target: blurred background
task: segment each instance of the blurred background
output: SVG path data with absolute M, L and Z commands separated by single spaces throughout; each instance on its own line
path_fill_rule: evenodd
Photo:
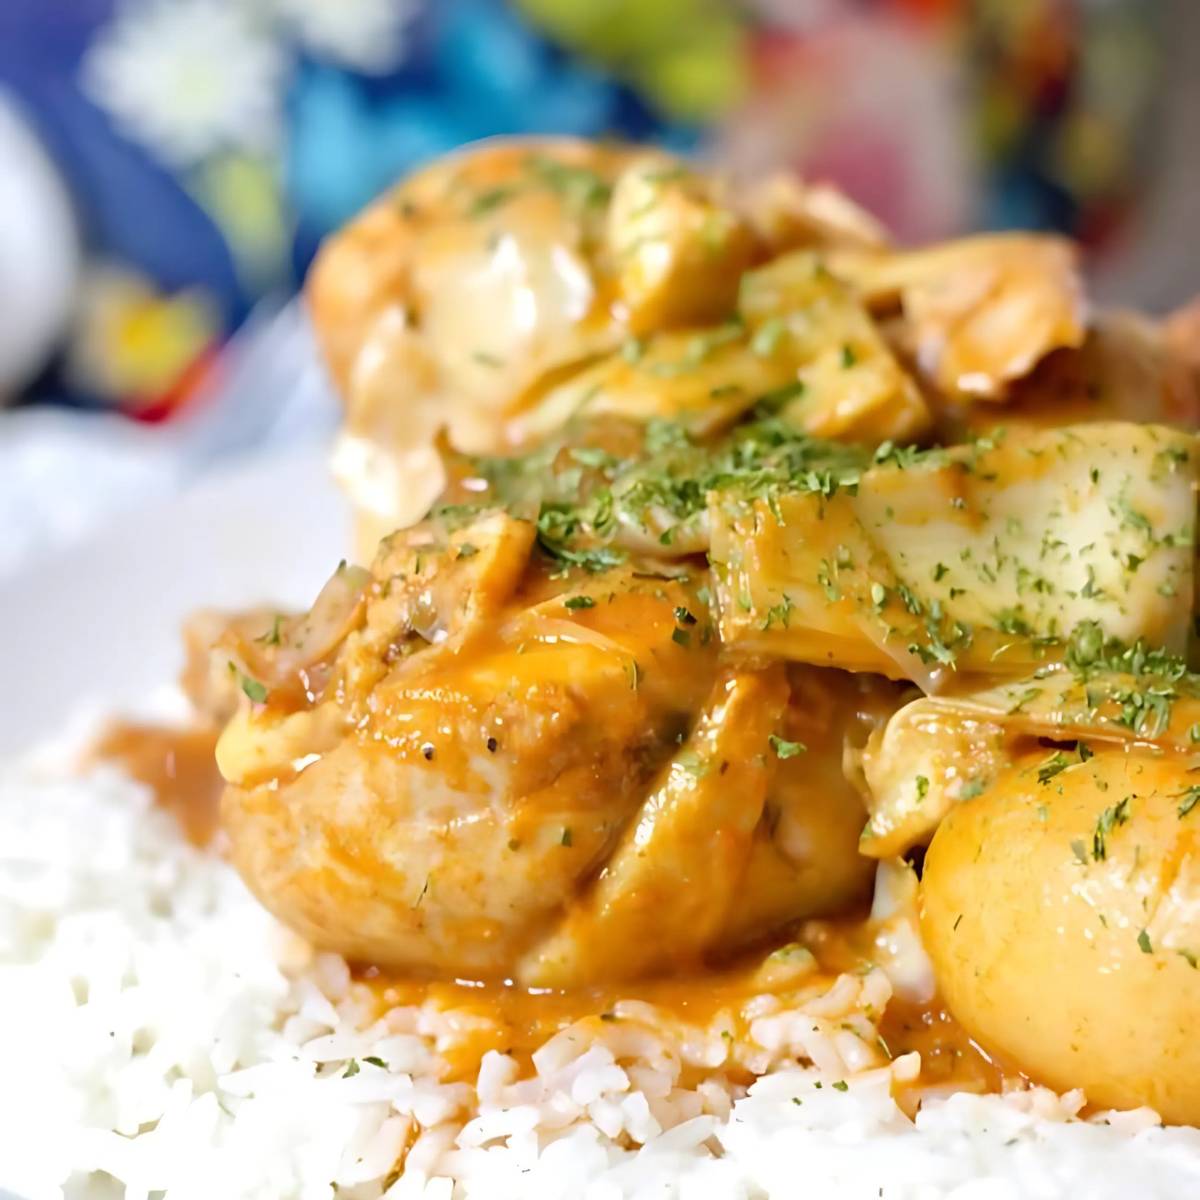
M 840 185 L 911 242 L 985 226 L 1060 229 L 1083 241 L 1098 294 L 1161 312 L 1200 290 L 1200 255 L 1192 250 L 1200 177 L 1200 3 L 1182 0 L 0 0 L 0 545 L 0 573 L 83 532 L 103 516 L 155 501 L 195 477 L 256 453 L 313 443 L 326 436 L 337 416 L 294 297 L 318 242 L 399 175 L 461 143 L 496 133 L 614 134 L 658 143 L 747 171 L 785 165 Z

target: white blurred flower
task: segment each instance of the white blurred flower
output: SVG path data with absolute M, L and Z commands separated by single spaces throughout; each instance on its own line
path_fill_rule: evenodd
M 380 73 L 393 69 L 403 56 L 405 30 L 418 10 L 418 0 L 308 0 L 274 0 L 278 13 L 304 46 L 319 56 L 331 59 L 349 68 L 368 73 Z
M 256 26 L 249 11 L 214 0 L 127 0 L 109 27 L 91 45 L 82 63 L 82 82 L 89 95 L 111 114 L 122 130 L 171 163 L 188 166 L 217 151 L 232 149 L 266 150 L 278 139 L 280 127 L 280 96 L 287 59 L 267 33 Z

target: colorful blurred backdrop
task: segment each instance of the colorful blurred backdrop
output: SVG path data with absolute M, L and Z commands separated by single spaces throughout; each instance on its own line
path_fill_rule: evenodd
M 321 238 L 399 175 L 463 142 L 499 133 L 548 132 L 642 138 L 746 169 L 782 165 L 839 183 L 910 241 L 984 225 L 1068 230 L 1089 245 L 1102 288 L 1154 306 L 1177 301 L 1200 281 L 1178 248 L 1190 236 L 1200 150 L 1193 62 L 1199 27 L 1193 0 L 704 0 L 3 0 L 0 11 L 0 396 L 10 403 L 45 402 L 118 411 L 143 422 L 169 422 L 197 402 L 222 366 L 222 346 L 250 317 L 286 304 Z

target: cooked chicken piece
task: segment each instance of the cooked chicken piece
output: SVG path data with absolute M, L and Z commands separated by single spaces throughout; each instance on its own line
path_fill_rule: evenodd
M 1162 322 L 1163 335 L 1170 350 L 1187 364 L 1195 374 L 1200 375 L 1200 296 L 1169 314 Z
M 1156 423 L 1192 431 L 1200 428 L 1200 375 L 1174 347 L 1165 328 L 1134 313 L 1111 312 L 1098 315 L 1081 347 L 1058 349 L 1042 360 L 1029 375 L 1013 384 L 1004 408 L 967 403 L 937 402 L 939 436 L 945 441 L 960 441 L 985 434 L 999 425 L 1006 429 L 1059 427 L 1093 421 L 1117 420 Z
M 773 749 L 778 760 L 738 893 L 738 903 L 730 908 L 720 942 L 734 948 L 763 938 L 763 933 L 782 930 L 800 917 L 852 910 L 857 902 L 869 899 L 874 870 L 856 849 L 865 818 L 863 800 L 867 789 L 857 769 L 862 749 L 874 731 L 886 725 L 909 691 L 881 678 L 792 665 L 787 669 L 791 693 Z
M 594 886 L 569 910 L 562 925 L 520 966 L 519 977 L 536 985 L 561 986 L 649 974 L 663 974 L 681 966 L 695 966 L 734 910 L 771 780 L 770 737 L 780 724 L 788 693 L 783 667 L 777 666 L 765 672 L 723 672 L 682 753 L 671 760 L 607 860 Z
M 552 434 L 579 412 L 685 420 L 700 433 L 713 432 L 760 402 L 787 405 L 787 418 L 824 437 L 908 440 L 929 428 L 928 409 L 854 297 L 805 257 L 754 285 L 745 273 L 787 250 L 803 246 L 810 255 L 838 247 L 876 252 L 885 242 L 870 218 L 831 190 L 777 179 L 738 198 L 724 181 L 661 152 L 550 139 L 486 144 L 434 164 L 382 199 L 321 249 L 307 289 L 318 337 L 348 409 L 333 468 L 359 510 L 363 551 L 389 530 L 418 521 L 447 483 L 443 452 L 505 453 Z M 753 311 L 743 323 L 738 308 L 744 300 Z
M 703 438 L 721 432 L 752 407 L 774 411 L 790 425 L 818 437 L 877 444 L 886 440 L 911 441 L 928 432 L 930 413 L 913 380 L 907 375 L 857 299 L 809 253 L 795 253 L 741 276 L 738 320 L 714 328 L 658 333 L 636 341 L 550 387 L 524 416 L 513 421 L 523 442 L 551 436 L 572 417 L 591 419 L 612 416 L 644 422 L 666 419 L 681 423 L 691 435 Z
M 1017 435 L 946 451 L 876 455 L 877 465 L 859 477 L 815 471 L 787 489 L 749 498 L 734 489 L 712 493 L 708 514 L 722 641 L 744 653 L 871 671 L 917 681 L 927 690 L 943 690 L 948 670 L 1012 677 L 1056 656 L 1053 643 L 1083 621 L 1097 621 L 1106 633 L 1130 642 L 1140 638 L 1178 653 L 1186 648 L 1193 605 L 1192 543 L 1199 462 L 1193 437 L 1161 427 L 1112 423 Z
M 598 257 L 614 182 L 639 156 L 631 150 L 551 138 L 545 141 L 492 143 L 437 162 L 377 202 L 321 250 L 306 287 L 317 333 L 347 407 L 346 423 L 335 454 L 335 473 L 380 533 L 419 519 L 443 484 L 435 440 L 446 429 L 455 449 L 497 452 L 507 444 L 504 420 L 521 406 L 522 396 L 539 378 L 618 345 L 627 333 L 613 308 L 610 283 Z
M 739 940 L 758 931 L 733 921 L 747 857 L 760 838 L 765 805 L 780 797 L 770 834 L 793 869 L 769 913 L 772 921 L 836 910 L 858 898 L 867 870 L 854 848 L 862 801 L 840 773 L 852 704 L 819 743 L 811 788 L 799 776 L 777 783 L 776 772 L 799 748 L 779 740 L 790 692 L 783 670 L 720 675 L 703 574 L 649 577 L 619 565 L 589 573 L 532 552 L 534 526 L 493 510 L 457 526 L 424 524 L 385 541 L 368 578 L 353 567 L 339 570 L 311 616 L 283 625 L 277 642 L 252 659 L 243 645 L 223 647 L 249 701 L 220 738 L 217 760 L 229 784 L 222 810 L 235 864 L 266 905 L 315 943 L 357 958 L 414 971 L 502 977 L 565 981 L 641 974 L 666 959 L 696 961 L 722 947 L 726 927 L 737 925 Z M 652 954 L 618 947 L 626 922 L 646 897 L 702 872 L 709 893 L 687 922 L 663 916 L 663 934 Z M 822 689 L 813 675 L 805 693 L 808 704 Z M 586 914 L 599 908 L 609 915 L 590 927 Z M 714 829 L 725 849 L 713 858 Z
M 614 187 L 608 215 L 605 250 L 615 273 L 616 293 L 624 307 L 629 331 L 636 336 L 672 328 L 720 322 L 734 312 L 740 275 L 763 251 L 746 220 L 733 207 L 721 181 L 690 169 L 665 154 L 648 154 L 625 169 Z
M 1028 374 L 1042 358 L 1058 348 L 1081 346 L 1086 335 L 1086 308 L 1075 248 L 1062 238 L 1029 234 L 998 234 L 973 237 L 918 250 L 887 254 L 846 251 L 829 255 L 830 270 L 854 286 L 871 307 L 883 312 L 899 304 L 908 328 L 908 340 L 919 368 L 944 395 L 1005 401 L 1013 382 Z

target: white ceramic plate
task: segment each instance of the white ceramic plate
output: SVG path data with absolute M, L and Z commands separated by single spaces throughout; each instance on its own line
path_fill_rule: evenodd
M 181 622 L 198 607 L 236 608 L 261 603 L 295 606 L 309 603 L 349 546 L 349 510 L 330 479 L 325 454 L 309 451 L 292 457 L 260 459 L 219 474 L 156 509 L 123 516 L 118 523 L 68 551 L 42 559 L 14 579 L 0 583 L 0 644 L 3 648 L 0 753 L 23 749 L 35 741 L 54 736 L 68 718 L 101 708 L 135 712 L 152 693 L 173 681 L 182 663 Z

